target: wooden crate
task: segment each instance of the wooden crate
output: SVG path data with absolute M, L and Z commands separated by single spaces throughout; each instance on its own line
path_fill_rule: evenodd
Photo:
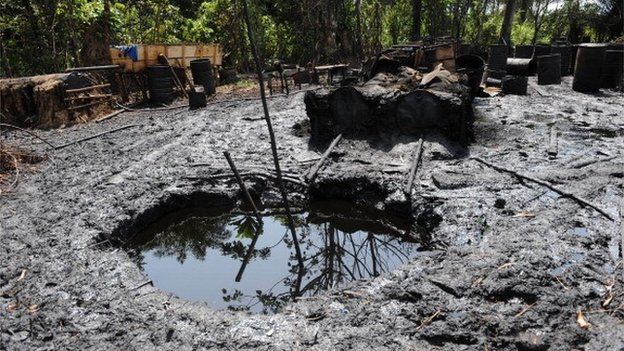
M 146 67 L 159 64 L 158 57 L 161 53 L 167 56 L 171 65 L 176 67 L 189 68 L 191 60 L 207 58 L 210 59 L 213 65 L 217 67 L 222 65 L 222 50 L 220 44 L 203 44 L 198 44 L 160 45 L 137 45 L 138 59 L 135 61 L 130 57 L 125 56 L 122 50 L 112 47 L 110 48 L 110 52 L 112 63 L 116 65 L 120 65 L 124 67 L 125 72 L 133 72 L 137 73 L 143 71 Z

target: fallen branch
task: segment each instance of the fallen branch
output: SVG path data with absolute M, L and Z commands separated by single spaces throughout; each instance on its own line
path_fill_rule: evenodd
M 42 141 L 49 146 L 54 149 L 56 148 L 55 146 L 46 140 L 34 133 L 25 129 L 15 126 L 10 124 L 0 123 L 0 127 L 5 127 L 14 129 L 28 134 Z
M 617 156 L 610 156 L 612 157 L 600 158 L 595 158 L 590 160 L 582 161 L 571 164 L 571 168 L 579 169 L 596 163 L 605 162 L 613 160 L 617 158 Z
M 322 167 L 325 161 L 342 138 L 342 134 L 339 134 L 331 143 L 317 162 L 310 170 L 304 178 L 311 184 L 315 178 Z
M 136 109 L 116 103 L 115 103 L 117 106 L 127 111 L 136 112 L 145 112 L 162 111 L 178 109 L 188 107 L 190 106 L 188 104 L 184 105 L 172 106 L 156 108 Z
M 56 150 L 62 149 L 66 147 L 80 143 L 86 141 L 91 140 L 104 135 L 112 133 L 130 128 L 140 126 L 135 124 L 130 124 L 132 125 L 127 125 L 122 127 L 107 131 L 100 133 L 84 138 L 74 141 L 55 147 Z
M 553 125 L 550 130 L 550 135 L 549 144 L 547 150 L 548 155 L 554 157 L 556 157 L 558 153 L 557 128 Z
M 120 114 L 127 111 L 124 109 L 120 109 L 122 110 L 118 110 L 111 113 L 96 120 L 94 121 L 97 123 L 107 120 Z
M 234 174 L 215 174 L 217 175 L 201 176 L 188 176 L 184 179 L 193 180 L 209 180 L 220 179 L 231 178 L 235 176 Z M 242 177 L 247 176 L 257 176 L 262 177 L 273 180 L 277 179 L 276 175 L 264 172 L 256 171 L 250 171 L 246 172 L 241 172 L 238 174 Z M 300 186 L 307 187 L 308 184 L 298 179 L 290 177 L 284 176 L 282 178 L 283 180 Z
M 605 211 L 598 206 L 592 203 L 585 199 L 579 197 L 571 193 L 561 189 L 553 185 L 546 181 L 536 178 L 518 173 L 518 172 L 499 166 L 495 165 L 484 160 L 478 157 L 472 157 L 472 159 L 496 170 L 500 172 L 508 173 L 520 178 L 531 181 L 546 187 L 558 193 L 562 196 L 573 200 L 581 204 L 592 208 L 610 220 L 614 222 L 614 218 Z
M 422 137 L 421 137 L 416 148 L 411 166 L 410 167 L 410 171 L 408 175 L 408 179 L 407 184 L 405 188 L 405 193 L 410 194 L 412 189 L 413 183 L 417 170 L 419 162 L 420 161 L 423 149 L 423 141 Z

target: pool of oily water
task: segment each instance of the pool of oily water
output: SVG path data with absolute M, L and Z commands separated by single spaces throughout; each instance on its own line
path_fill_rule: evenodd
M 223 208 L 196 208 L 179 211 L 163 217 L 138 234 L 132 241 L 137 263 L 158 288 L 188 300 L 205 302 L 217 309 L 243 310 L 258 313 L 275 313 L 286 303 L 298 297 L 309 296 L 354 280 L 370 278 L 391 270 L 404 263 L 417 253 L 422 230 L 411 221 L 391 216 L 381 211 L 368 209 L 340 201 L 324 201 L 311 204 L 306 211 L 293 214 L 297 236 L 291 235 L 284 212 L 267 212 L 259 224 L 254 214 Z

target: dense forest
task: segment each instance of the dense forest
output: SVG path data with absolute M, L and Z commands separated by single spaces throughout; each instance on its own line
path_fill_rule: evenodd
M 622 35 L 622 0 L 616 0 L 398 0 L 249 0 L 260 52 L 265 60 L 278 59 L 303 65 L 308 63 L 347 62 L 356 63 L 364 56 L 390 45 L 429 36 L 453 36 L 483 48 L 498 41 L 507 3 L 512 3 L 513 22 L 510 39 L 513 44 L 548 42 L 554 38 L 567 38 L 571 43 L 614 40 Z M 241 0 L 0 0 L 0 44 L 1 76 L 18 76 L 55 72 L 71 67 L 100 63 L 107 57 L 107 45 L 133 43 L 219 42 L 223 45 L 226 65 L 245 70 L 250 68 L 250 51 L 245 32 Z

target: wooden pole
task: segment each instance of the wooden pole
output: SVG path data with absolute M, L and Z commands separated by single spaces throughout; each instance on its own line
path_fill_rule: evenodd
M 250 18 L 247 0 L 242 0 L 244 14 L 247 30 L 248 37 L 254 59 L 256 72 L 259 84 L 262 104 L 268 131 L 270 137 L 271 149 L 277 177 L 278 186 L 280 191 L 293 241 L 293 244 L 298 261 L 300 272 L 305 269 L 302 256 L 297 237 L 295 227 L 294 220 L 291 213 L 286 189 L 282 178 L 282 174 L 277 149 L 277 144 L 271 121 L 267 104 L 261 65 L 256 45 Z
M 415 151 L 413 160 L 411 165 L 407 183 L 405 190 L 405 193 L 410 194 L 412 189 L 413 183 L 417 170 L 419 162 L 420 161 L 423 149 L 423 144 L 424 142 L 421 136 Z
M 325 161 L 340 141 L 343 135 L 339 134 L 332 142 L 330 145 L 325 151 L 321 157 L 314 166 L 313 166 L 305 177 L 306 181 L 310 183 L 313 181 L 322 167 Z
M 176 73 L 172 66 L 171 66 L 167 57 L 166 55 L 160 54 L 159 57 L 162 61 L 164 63 L 169 66 L 174 82 L 178 88 L 182 91 L 186 98 L 190 97 L 189 96 L 186 90 L 178 78 Z

